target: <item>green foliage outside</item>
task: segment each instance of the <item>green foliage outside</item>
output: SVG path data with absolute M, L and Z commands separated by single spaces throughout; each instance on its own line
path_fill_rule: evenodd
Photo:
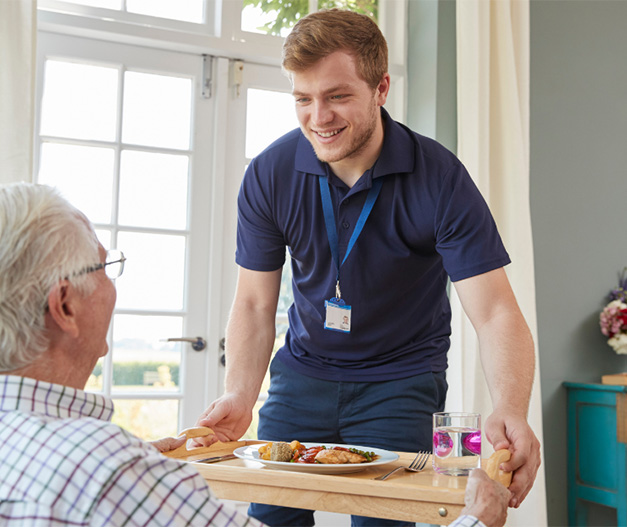
M 309 0 L 243 0 L 244 7 L 248 5 L 259 8 L 265 13 L 271 13 L 276 12 L 276 16 L 275 20 L 257 28 L 271 35 L 280 36 L 283 29 L 291 29 L 297 21 L 308 13 L 309 7 Z M 318 0 L 318 7 L 320 10 L 333 8 L 346 9 L 356 12 L 368 15 L 377 21 L 378 17 L 378 0 Z
M 113 377 L 115 386 L 140 386 L 144 385 L 144 372 L 157 372 L 159 367 L 164 365 L 169 367 L 169 372 L 171 376 L 171 380 L 174 385 L 179 385 L 179 365 L 175 363 L 151 362 L 113 362 Z M 102 365 L 98 362 L 93 371 L 94 376 L 99 377 L 102 373 Z

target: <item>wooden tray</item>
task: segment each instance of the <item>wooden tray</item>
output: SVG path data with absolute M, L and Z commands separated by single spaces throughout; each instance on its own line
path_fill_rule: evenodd
M 354 473 L 333 475 L 276 470 L 254 461 L 246 461 L 238 458 L 209 464 L 198 463 L 194 465 L 207 482 L 215 495 L 220 498 L 248 502 L 254 502 L 398 520 L 446 525 L 457 517 L 464 505 L 464 492 L 467 478 L 446 476 L 434 473 L 429 462 L 424 472 L 414 473 L 402 471 L 383 482 L 372 479 L 399 466 L 408 466 L 415 457 L 415 453 L 398 452 L 398 461 Z M 225 443 L 218 442 L 209 447 L 176 449 L 166 455 L 192 462 L 204 457 L 225 455 L 231 453 L 238 447 L 263 443 L 267 441 L 244 440 Z M 184 432 L 187 437 L 200 437 L 199 432 L 192 429 Z

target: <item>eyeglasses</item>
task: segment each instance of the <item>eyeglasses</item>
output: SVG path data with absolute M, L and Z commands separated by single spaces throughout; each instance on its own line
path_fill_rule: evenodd
M 93 272 L 104 269 L 107 276 L 112 280 L 114 280 L 120 276 L 124 269 L 124 263 L 126 259 L 122 251 L 116 250 L 108 250 L 106 254 L 106 258 L 104 263 L 99 263 L 84 269 L 74 274 L 76 276 Z

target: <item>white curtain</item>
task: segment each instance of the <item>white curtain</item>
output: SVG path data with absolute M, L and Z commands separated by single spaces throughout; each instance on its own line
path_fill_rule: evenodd
M 529 197 L 529 0 L 462 0 L 457 2 L 457 53 L 458 155 L 469 171 L 490 206 L 513 263 L 506 270 L 522 311 L 537 343 L 534 266 Z M 463 311 L 452 287 L 453 331 L 448 379 L 450 385 L 447 410 L 478 411 L 486 417 L 491 413 L 492 405 L 479 358 L 477 337 Z M 547 526 L 544 471 L 541 467 L 532 491 L 518 509 L 510 509 L 507 526 Z M 529 423 L 542 443 L 542 418 L 539 371 L 536 366 L 536 376 L 530 404 Z M 483 456 L 488 457 L 493 450 L 484 447 Z
M 32 180 L 34 104 L 36 57 L 36 0 L 0 0 L 0 183 Z

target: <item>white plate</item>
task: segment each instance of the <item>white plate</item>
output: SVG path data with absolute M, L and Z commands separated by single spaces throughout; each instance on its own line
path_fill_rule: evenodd
M 370 447 L 319 442 L 317 443 L 301 443 L 307 448 L 324 445 L 328 448 L 337 446 L 347 448 L 355 448 L 362 451 L 373 452 L 380 457 L 374 461 L 356 464 L 325 464 L 315 463 L 311 464 L 305 463 L 280 462 L 261 459 L 258 451 L 262 444 L 250 445 L 235 449 L 233 453 L 238 457 L 244 460 L 259 462 L 273 469 L 313 473 L 324 474 L 334 474 L 358 472 L 374 466 L 380 466 L 397 460 L 399 457 L 396 453 L 381 449 Z

